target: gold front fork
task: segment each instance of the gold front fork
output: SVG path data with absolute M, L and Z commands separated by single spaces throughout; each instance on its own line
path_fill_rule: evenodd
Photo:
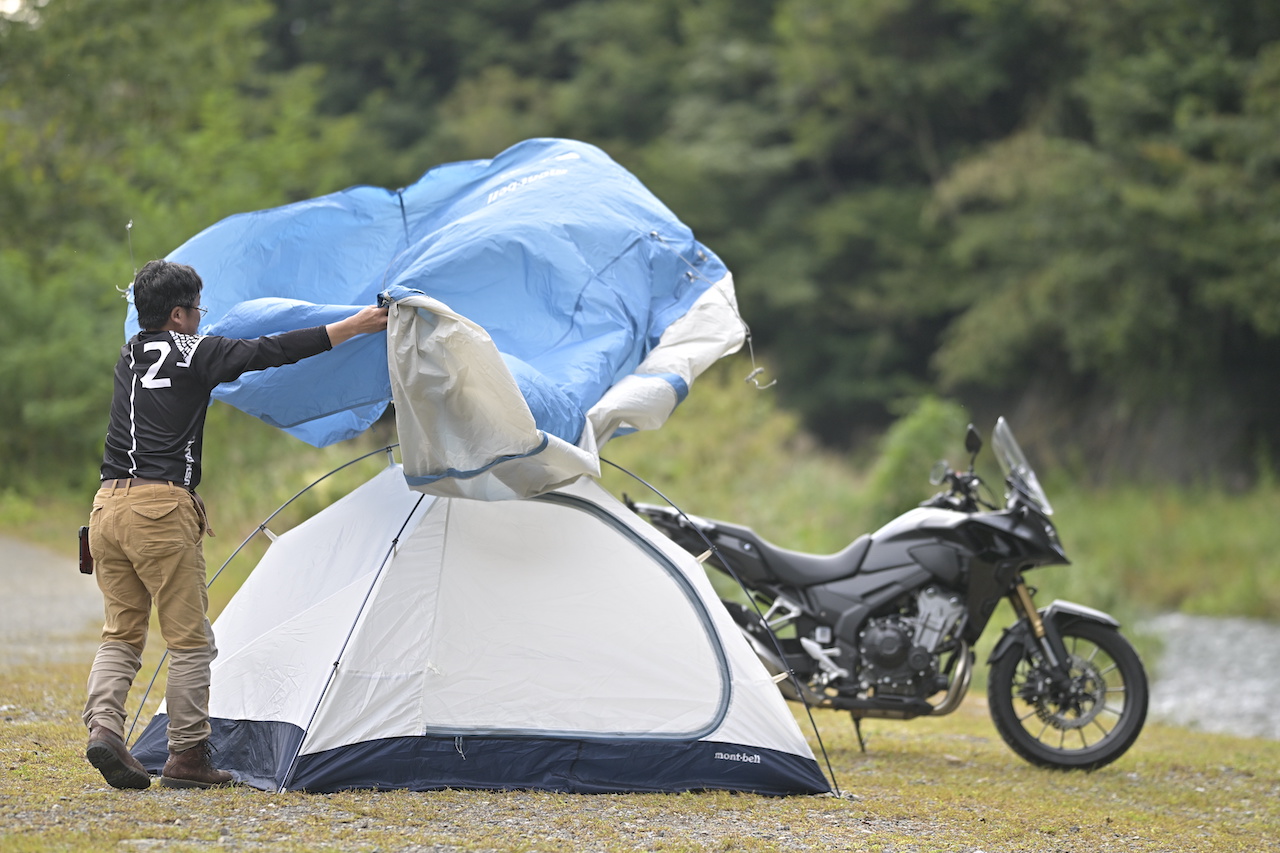
M 1023 579 L 1019 577 L 1014 587 L 1011 597 L 1016 610 L 1020 610 L 1022 616 L 1026 618 L 1031 627 L 1036 638 L 1042 640 L 1045 636 L 1044 624 L 1035 606 L 1030 592 Z
M 1023 579 L 1019 575 L 1009 597 L 1014 607 L 1026 620 L 1048 664 L 1055 669 L 1060 667 L 1063 659 L 1060 639 L 1048 638 L 1044 621 L 1036 608 L 1030 592 Z

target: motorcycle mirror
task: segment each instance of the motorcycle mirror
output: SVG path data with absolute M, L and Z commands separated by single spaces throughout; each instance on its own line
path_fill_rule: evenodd
M 945 459 L 937 462 L 932 466 L 929 477 L 930 484 L 936 486 L 940 485 L 944 482 L 949 471 L 949 465 Z
M 973 474 L 977 455 L 981 448 L 983 443 L 980 435 L 972 423 L 969 423 L 966 435 L 965 447 L 970 454 L 969 474 Z
M 965 443 L 965 447 L 967 452 L 976 457 L 977 453 L 981 450 L 983 443 L 980 435 L 974 425 L 971 422 L 968 426 Z

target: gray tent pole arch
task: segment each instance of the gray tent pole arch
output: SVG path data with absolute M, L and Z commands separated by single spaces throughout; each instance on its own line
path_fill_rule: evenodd
M 302 496 L 320 483 L 343 470 L 364 460 L 382 453 L 386 454 L 388 467 L 395 464 L 393 450 L 400 445 L 396 443 L 379 448 L 356 457 L 321 476 L 296 493 L 265 518 L 239 545 L 206 583 L 206 590 L 213 584 L 227 567 L 241 552 L 258 533 L 263 533 L 274 542 L 276 536 L 266 527 L 272 520 Z M 131 722 L 129 729 L 124 739 L 127 744 L 132 738 L 139 719 L 160 672 L 168 657 L 167 648 L 150 679 Z

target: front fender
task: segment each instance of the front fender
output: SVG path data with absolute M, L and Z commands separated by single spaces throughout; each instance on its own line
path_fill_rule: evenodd
M 1107 613 L 1069 601 L 1055 600 L 1046 607 L 1040 609 L 1039 613 L 1046 626 L 1046 630 L 1057 639 L 1062 628 L 1081 621 L 1093 622 L 1113 628 L 1120 628 L 1120 623 Z M 992 664 L 1013 648 L 1031 645 L 1034 640 L 1031 628 L 1026 619 L 1022 619 L 1006 629 L 988 659 L 988 665 Z

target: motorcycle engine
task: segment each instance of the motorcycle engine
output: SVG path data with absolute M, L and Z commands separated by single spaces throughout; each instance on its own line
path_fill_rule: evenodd
M 950 638 L 956 630 L 965 612 L 960 597 L 933 587 L 928 587 L 918 593 L 911 612 L 895 613 L 869 620 L 859 636 L 860 680 L 863 689 L 873 689 L 878 693 L 925 698 L 947 686 L 946 678 L 938 672 L 938 651 L 944 640 Z

